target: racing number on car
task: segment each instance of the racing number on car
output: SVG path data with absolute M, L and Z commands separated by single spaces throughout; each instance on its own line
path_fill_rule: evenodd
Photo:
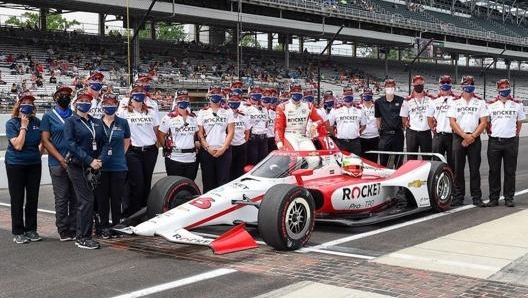
M 206 209 L 210 208 L 212 204 L 215 200 L 211 198 L 205 197 L 200 197 L 202 198 L 198 198 L 190 202 L 189 204 L 202 209 Z

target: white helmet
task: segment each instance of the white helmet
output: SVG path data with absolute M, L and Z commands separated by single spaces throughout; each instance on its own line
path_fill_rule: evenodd
M 360 157 L 359 157 L 355 155 L 342 155 L 341 166 L 344 174 L 351 175 L 349 176 L 356 177 L 361 177 L 363 172 L 363 163 Z

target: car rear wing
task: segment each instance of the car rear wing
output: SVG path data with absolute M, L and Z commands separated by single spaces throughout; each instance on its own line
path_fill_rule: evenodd
M 393 166 L 395 164 L 394 160 L 396 156 L 400 157 L 401 156 L 413 155 L 420 156 L 430 156 L 438 158 L 441 162 L 447 163 L 447 162 L 446 158 L 442 155 L 438 153 L 417 152 L 407 152 L 387 151 L 382 151 L 374 150 L 372 151 L 367 151 L 366 153 L 380 154 L 384 154 L 391 155 L 389 159 L 388 168 L 390 164 L 391 165 Z

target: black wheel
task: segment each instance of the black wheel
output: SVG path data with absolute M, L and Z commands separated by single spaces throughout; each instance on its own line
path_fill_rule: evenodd
M 445 163 L 437 161 L 431 161 L 431 167 L 428 179 L 428 186 L 430 202 L 432 207 L 434 211 L 439 212 L 449 209 L 452 198 L 453 188 L 453 175 L 452 171 L 449 166 Z
M 200 195 L 200 191 L 195 182 L 187 178 L 176 176 L 168 176 L 159 180 L 152 188 L 149 195 L 147 203 L 147 218 L 149 219 L 154 217 L 158 214 L 163 213 L 190 200 L 196 196 Z
M 313 230 L 315 219 L 314 213 L 315 207 L 314 199 L 309 191 L 299 186 L 284 184 L 279 184 L 270 188 L 265 194 L 259 209 L 258 218 L 258 230 L 264 241 L 270 246 L 278 250 L 295 250 L 302 247 L 309 239 Z

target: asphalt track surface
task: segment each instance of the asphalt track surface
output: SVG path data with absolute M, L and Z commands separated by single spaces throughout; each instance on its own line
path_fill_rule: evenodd
M 293 264 L 287 264 L 293 272 L 299 264 L 294 263 L 302 254 L 304 263 L 323 259 L 332 266 L 332 254 L 338 254 L 355 262 L 376 257 L 517 212 L 528 207 L 528 193 L 516 196 L 516 208 L 471 208 L 468 195 L 464 206 L 435 218 L 432 212 L 406 217 L 402 219 L 360 228 L 350 228 L 328 225 L 318 225 L 304 252 L 277 252 L 264 245 L 250 253 L 236 253 L 226 257 L 215 256 L 207 249 L 201 247 L 173 245 L 158 239 L 152 242 L 149 237 L 137 240 L 125 238 L 103 242 L 103 249 L 89 251 L 76 248 L 72 242 L 59 242 L 54 226 L 54 216 L 45 210 L 54 210 L 51 186 L 42 186 L 39 205 L 39 226 L 43 227 L 44 241 L 22 245 L 14 245 L 10 231 L 9 204 L 8 190 L 0 190 L 0 225 L 0 297 L 113 297 L 156 286 L 151 292 L 133 293 L 137 297 L 150 293 L 147 297 L 254 297 L 299 281 L 299 277 L 293 274 L 262 274 L 262 268 L 267 267 L 272 273 L 274 265 L 292 260 Z M 521 138 L 516 181 L 516 191 L 528 190 L 528 159 L 523 156 L 523 148 L 528 148 L 528 138 Z M 488 189 L 488 165 L 486 155 L 487 142 L 483 142 L 481 173 L 483 199 L 487 199 Z M 230 227 L 214 227 L 200 230 L 201 232 L 218 235 Z M 318 273 L 321 281 L 325 280 L 324 266 Z M 249 228 L 250 233 L 259 240 L 256 230 Z M 166 290 L 158 286 L 170 282 Z M 351 241 L 339 241 L 344 238 Z

